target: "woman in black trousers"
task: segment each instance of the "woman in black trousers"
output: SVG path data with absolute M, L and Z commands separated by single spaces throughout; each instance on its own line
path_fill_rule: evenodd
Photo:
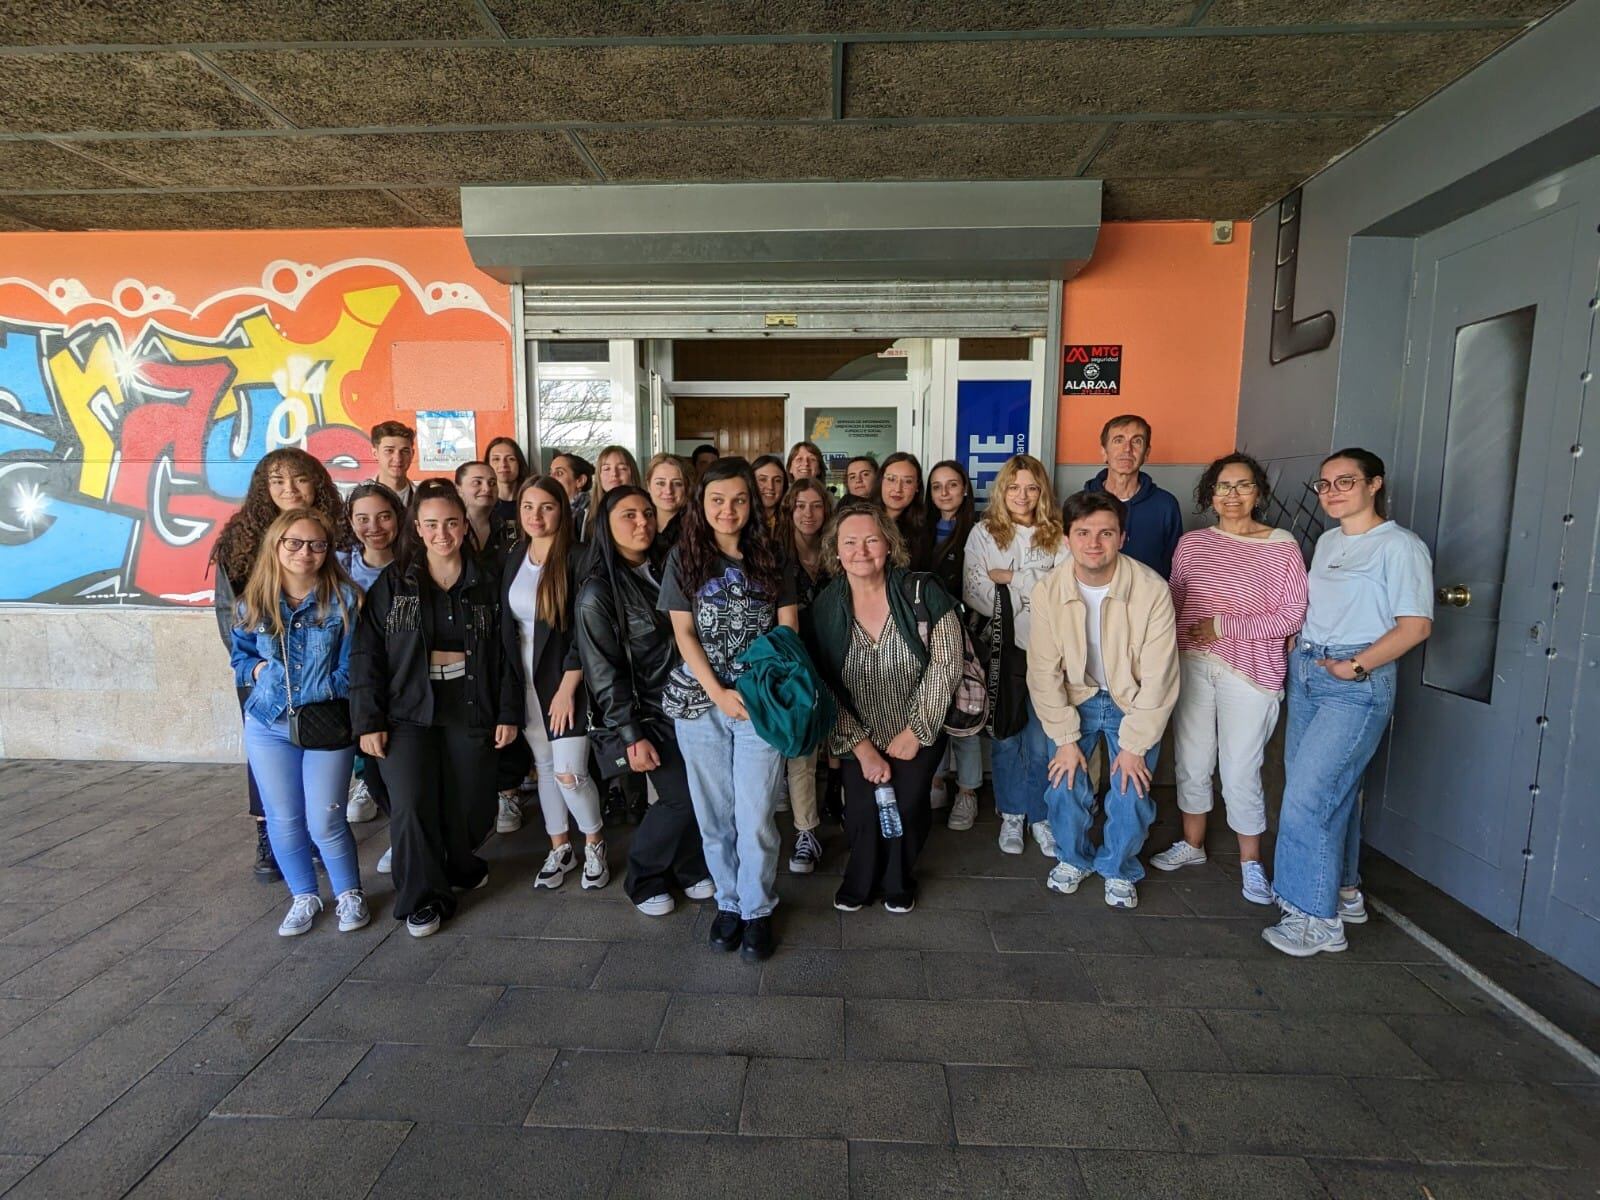
M 656 544 L 655 510 L 648 493 L 634 485 L 618 485 L 606 493 L 591 521 L 591 572 L 580 588 L 577 606 L 577 635 L 582 665 L 595 710 L 589 734 L 602 772 L 611 778 L 628 773 L 648 776 L 659 798 L 647 810 L 631 844 L 624 890 L 643 914 L 657 917 L 674 911 L 673 887 L 681 888 L 690 900 L 708 900 L 714 893 L 691 800 L 684 761 L 676 745 L 672 721 L 662 710 L 666 680 L 679 660 L 672 628 L 657 607 L 662 556 Z
M 493 827 L 496 809 L 496 751 L 516 738 L 522 719 L 522 694 L 515 667 L 503 650 L 499 580 L 462 551 L 469 529 L 465 508 L 453 485 L 429 480 L 415 487 L 398 558 L 369 591 L 351 654 L 351 711 L 363 754 L 382 759 L 391 802 L 392 873 L 396 891 L 395 918 L 405 919 L 411 936 L 426 937 L 456 910 L 454 892 L 479 887 L 487 881 L 487 865 L 474 853 Z

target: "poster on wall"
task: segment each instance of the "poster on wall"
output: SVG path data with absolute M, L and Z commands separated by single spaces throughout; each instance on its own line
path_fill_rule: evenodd
M 805 426 L 808 438 L 822 451 L 829 479 L 843 481 L 847 464 L 851 458 L 867 455 L 879 463 L 898 449 L 898 409 L 890 407 L 871 407 L 805 408 Z
M 461 464 L 476 459 L 475 411 L 470 410 L 417 411 L 418 469 L 422 471 L 452 471 Z
M 1031 453 L 1028 438 L 1032 384 L 1027 380 L 960 380 L 957 385 L 956 453 L 967 469 L 979 505 L 987 501 L 995 477 L 1006 461 L 1015 454 Z
M 1062 395 L 1090 393 L 1102 395 L 1119 395 L 1122 360 L 1122 345 L 1067 345 L 1063 347 L 1062 384 Z

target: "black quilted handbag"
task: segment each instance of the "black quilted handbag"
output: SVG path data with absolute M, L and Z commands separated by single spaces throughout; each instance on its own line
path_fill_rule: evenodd
M 318 701 L 295 708 L 290 683 L 286 634 L 280 634 L 280 643 L 282 647 L 289 722 L 290 738 L 294 745 L 307 750 L 340 750 L 352 746 L 355 740 L 347 698 Z

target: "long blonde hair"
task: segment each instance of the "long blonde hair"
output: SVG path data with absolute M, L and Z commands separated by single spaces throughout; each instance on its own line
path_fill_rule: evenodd
M 294 508 L 282 512 L 267 529 L 262 539 L 240 602 L 239 626 L 248 629 L 264 624 L 275 637 L 284 633 L 280 599 L 283 594 L 283 570 L 278 554 L 279 544 L 293 526 L 302 521 L 313 523 L 322 530 L 322 538 L 328 542 L 328 549 L 318 574 L 316 588 L 318 618 L 323 619 L 336 608 L 347 631 L 354 617 L 355 590 L 336 555 L 337 532 L 335 523 L 319 509 Z
M 1000 549 L 1008 549 L 1013 539 L 1016 526 L 1005 503 L 1005 492 L 1020 471 L 1025 470 L 1034 476 L 1041 489 L 1034 520 L 1033 544 L 1046 553 L 1053 555 L 1061 545 L 1064 532 L 1060 510 L 1048 472 L 1039 460 L 1030 455 L 1018 454 L 1007 460 L 995 478 L 982 522 Z

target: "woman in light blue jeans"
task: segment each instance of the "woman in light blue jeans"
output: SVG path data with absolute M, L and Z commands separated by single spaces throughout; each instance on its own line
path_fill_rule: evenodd
M 781 839 L 774 817 L 784 759 L 754 731 L 734 684 L 744 669 L 738 658 L 752 643 L 780 623 L 797 629 L 798 611 L 792 574 L 785 570 L 758 510 L 758 488 L 749 464 L 740 457 L 719 458 L 700 479 L 694 500 L 683 514 L 684 530 L 664 569 L 658 608 L 669 614 L 683 661 L 669 677 L 663 711 L 673 717 L 719 911 L 710 931 L 710 945 L 756 962 L 769 957 L 774 947 L 770 915 L 777 902 L 774 886 Z
M 317 509 L 293 508 L 279 515 L 267 530 L 239 604 L 231 639 L 231 659 L 237 686 L 252 688 L 245 704 L 245 748 L 261 792 L 272 851 L 290 891 L 293 903 L 278 930 L 282 937 L 307 933 L 322 907 L 310 846 L 316 843 L 334 891 L 340 930 L 345 933 L 365 926 L 370 918 L 360 883 L 355 845 L 345 818 L 347 788 L 354 756 L 354 743 L 336 750 L 302 749 L 291 737 L 291 713 L 316 703 L 348 698 L 350 645 L 360 596 L 332 554 L 337 535 L 333 523 Z
M 1369 451 L 1353 448 L 1329 455 L 1312 484 L 1326 513 L 1340 524 L 1319 538 L 1309 576 L 1309 605 L 1303 630 L 1289 660 L 1286 779 L 1277 840 L 1275 888 L 1284 916 L 1262 935 L 1271 946 L 1296 958 L 1347 949 L 1344 926 L 1367 920 L 1357 872 L 1360 837 L 1359 786 L 1394 709 L 1397 660 L 1430 636 L 1433 610 L 1432 563 L 1426 547 L 1416 535 L 1387 519 L 1383 461 Z

